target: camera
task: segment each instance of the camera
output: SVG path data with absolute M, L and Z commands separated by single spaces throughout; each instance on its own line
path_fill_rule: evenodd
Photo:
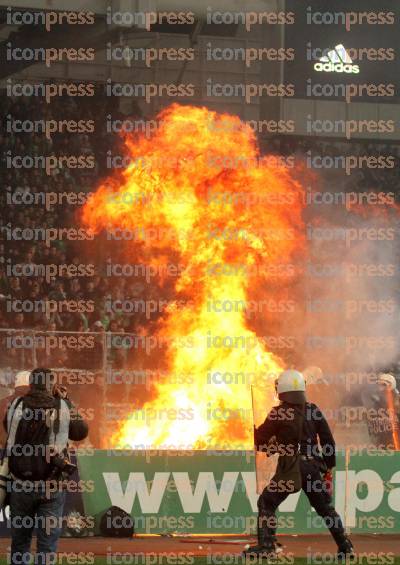
M 66 387 L 62 386 L 58 384 L 55 384 L 52 391 L 53 395 L 55 398 L 59 398 L 66 399 L 67 397 L 67 391 Z
M 64 474 L 70 477 L 74 473 L 77 468 L 76 464 L 71 463 L 68 457 L 58 454 L 56 454 L 51 457 L 51 464 L 53 465 L 54 469 L 52 474 L 55 475 Z

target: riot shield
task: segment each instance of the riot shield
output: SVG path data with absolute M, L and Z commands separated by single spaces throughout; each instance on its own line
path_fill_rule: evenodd
M 398 404 L 394 392 L 388 388 L 385 389 L 374 383 L 365 388 L 361 395 L 363 404 L 365 409 L 366 421 L 369 436 L 372 444 L 376 447 L 380 449 L 400 450 L 400 425 L 398 411 Z
M 251 386 L 253 417 L 254 426 L 257 428 L 263 423 L 272 407 L 278 403 L 275 396 L 274 387 L 259 387 Z M 256 489 L 257 494 L 261 494 L 264 489 L 269 483 L 275 473 L 279 456 L 278 454 L 267 456 L 266 452 L 258 451 L 255 446 Z

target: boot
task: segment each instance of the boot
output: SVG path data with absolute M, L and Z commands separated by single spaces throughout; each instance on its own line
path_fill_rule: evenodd
M 355 554 L 353 545 L 349 538 L 346 536 L 343 542 L 338 546 L 338 550 L 337 555 L 339 563 L 340 562 L 346 561 L 347 559 L 352 560 L 355 558 Z
M 258 545 L 251 546 L 244 550 L 242 555 L 246 558 L 247 556 L 252 558 L 257 557 L 272 558 L 276 558 L 278 553 L 282 550 L 278 551 L 274 543 L 270 543 L 270 544 L 262 546 Z
M 279 553 L 283 551 L 281 544 L 277 543 L 275 535 L 271 535 L 272 532 L 267 528 L 258 527 L 257 534 L 258 541 L 257 545 L 251 546 L 244 550 L 243 555 L 245 557 L 253 557 L 257 556 L 269 558 L 268 557 L 274 558 Z
M 327 525 L 329 529 L 331 534 L 337 545 L 338 549 L 337 554 L 338 562 L 346 561 L 346 558 L 353 559 L 355 556 L 354 549 L 352 543 L 348 537 L 345 533 L 344 527 L 342 521 L 340 517 L 334 509 L 335 508 L 330 508 L 330 513 L 326 515 L 326 519 L 330 518 L 329 519 Z

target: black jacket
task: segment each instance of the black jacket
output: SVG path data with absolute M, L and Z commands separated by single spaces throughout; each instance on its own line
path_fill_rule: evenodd
M 279 453 L 283 453 L 285 449 L 294 449 L 298 446 L 300 421 L 303 421 L 300 443 L 300 454 L 311 456 L 318 460 L 323 461 L 328 468 L 332 468 L 336 465 L 335 442 L 327 422 L 320 409 L 313 403 L 307 403 L 302 406 L 283 401 L 271 410 L 263 424 L 255 430 L 255 444 L 257 449 L 272 452 L 277 448 Z M 304 410 L 304 415 L 300 414 Z
M 85 439 L 88 435 L 88 424 L 81 416 L 69 399 L 64 399 L 66 402 L 70 410 L 70 416 L 69 433 L 68 435 L 70 440 L 75 441 L 80 441 Z M 8 409 L 4 415 L 3 422 L 3 426 L 6 432 L 8 432 L 7 425 L 7 417 Z M 16 398 L 16 396 L 13 397 Z

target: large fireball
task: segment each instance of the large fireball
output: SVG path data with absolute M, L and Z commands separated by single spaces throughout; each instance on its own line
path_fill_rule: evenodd
M 141 408 L 158 416 L 148 421 L 133 416 L 120 423 L 112 438 L 114 447 L 205 448 L 251 449 L 253 442 L 249 380 L 234 384 L 215 381 L 213 374 L 271 375 L 270 382 L 285 363 L 268 351 L 263 340 L 249 327 L 245 310 L 254 285 L 262 289 L 267 300 L 273 293 L 264 265 L 290 263 L 305 244 L 302 219 L 302 188 L 288 168 L 281 166 L 273 156 L 261 157 L 253 131 L 236 117 L 197 107 L 172 105 L 158 115 L 161 125 L 149 140 L 144 135 L 128 136 L 124 142 L 131 162 L 122 173 L 106 180 L 83 208 L 83 223 L 95 231 L 122 229 L 133 231 L 140 246 L 135 245 L 132 260 L 153 264 L 163 263 L 174 252 L 184 267 L 176 279 L 175 290 L 191 298 L 184 306 L 171 304 L 157 327 L 155 337 L 167 343 L 167 362 L 171 375 L 190 375 L 183 385 L 169 383 L 167 378 L 158 384 L 155 396 Z M 170 418 L 173 410 L 177 418 Z

